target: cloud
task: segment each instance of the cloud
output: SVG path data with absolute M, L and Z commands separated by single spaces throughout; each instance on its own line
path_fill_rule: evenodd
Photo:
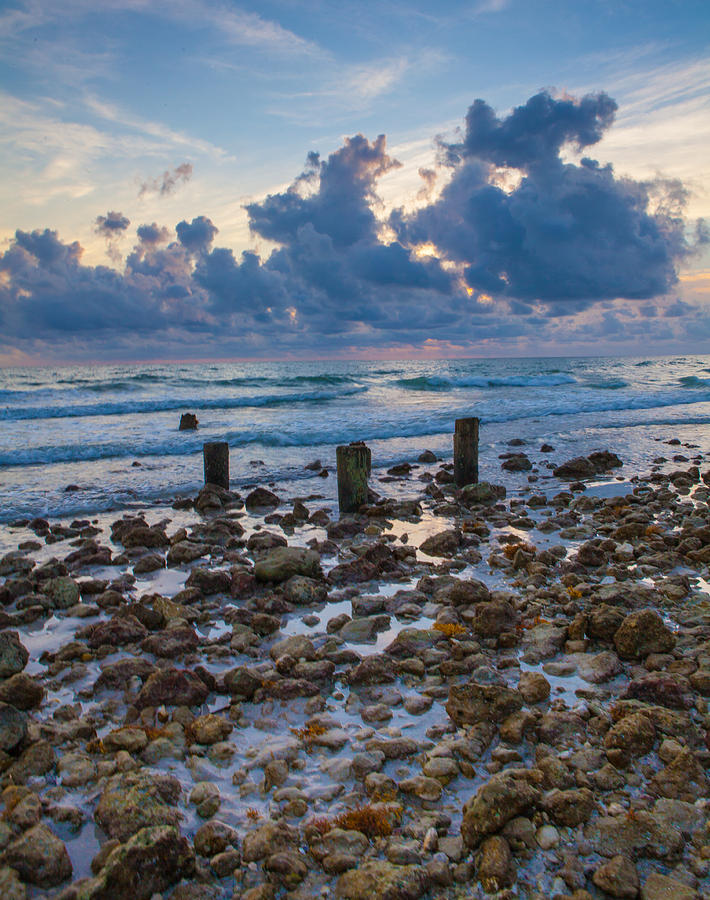
M 442 256 L 461 264 L 469 288 L 503 297 L 547 304 L 576 304 L 576 308 L 602 300 L 615 298 L 644 299 L 668 292 L 676 282 L 676 265 L 691 249 L 686 240 L 682 210 L 687 197 L 678 181 L 641 182 L 615 177 L 612 167 L 586 157 L 577 165 L 563 163 L 559 153 L 570 144 L 581 150 L 598 142 L 612 123 L 617 104 L 604 93 L 587 95 L 579 100 L 554 98 L 544 90 L 501 119 L 483 100 L 476 100 L 467 112 L 465 136 L 460 142 L 441 145 L 445 163 L 453 169 L 452 177 L 435 202 L 411 214 L 396 210 L 390 221 L 402 241 L 434 244 Z M 520 171 L 521 178 L 516 188 L 506 192 L 494 183 L 496 166 Z
M 266 257 L 215 245 L 219 228 L 204 214 L 176 224 L 174 233 L 154 222 L 140 225 L 122 270 L 83 264 L 80 244 L 62 242 L 54 230 L 18 231 L 0 261 L 0 320 L 5 334 L 24 349 L 34 341 L 71 341 L 76 337 L 130 356 L 140 347 L 191 348 L 238 348 L 239 355 L 331 355 L 397 347 L 505 348 L 604 339 L 620 343 L 644 334 L 681 336 L 688 322 L 707 332 L 707 318 L 700 308 L 668 294 L 677 281 L 676 267 L 691 251 L 688 225 L 683 216 L 688 191 L 677 179 L 631 180 L 585 156 L 576 165 L 562 160 L 568 146 L 584 150 L 598 143 L 612 123 L 616 105 L 606 94 L 589 94 L 577 100 L 541 92 L 502 118 L 481 100 L 469 107 L 465 132 L 452 142 L 440 141 L 442 168 L 420 171 L 427 191 L 418 210 L 385 212 L 378 193 L 378 182 L 400 166 L 388 153 L 384 134 L 371 141 L 357 133 L 324 159 L 314 151 L 288 187 L 245 206 L 252 234 L 276 245 Z M 114 210 L 97 219 L 97 229 L 109 238 L 128 233 L 129 219 Z M 445 186 L 434 196 L 437 181 Z
M 218 228 L 214 226 L 210 219 L 204 216 L 200 216 L 193 219 L 191 223 L 183 221 L 177 224 L 176 229 L 179 241 L 188 252 L 195 253 L 205 252 L 213 241 L 215 236 L 218 232 Z
M 114 211 L 109 211 L 105 216 L 101 215 L 96 218 L 95 223 L 95 229 L 97 233 L 109 239 L 113 239 L 117 236 L 126 231 L 131 221 L 121 213 Z
M 161 196 L 167 196 L 174 192 L 178 185 L 186 183 L 191 179 L 193 172 L 193 167 L 191 163 L 186 162 L 179 165 L 172 170 L 167 170 L 163 172 L 162 176 L 147 180 L 141 184 L 138 195 L 139 198 L 143 198 L 147 194 L 155 193 Z
M 167 242 L 170 235 L 167 228 L 159 226 L 154 222 L 150 224 L 145 224 L 138 227 L 136 232 L 139 240 L 143 245 L 154 246 L 158 244 Z

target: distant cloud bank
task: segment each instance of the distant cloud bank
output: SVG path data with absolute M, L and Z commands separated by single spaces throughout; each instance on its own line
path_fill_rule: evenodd
M 671 321 L 692 320 L 694 333 L 710 327 L 701 310 L 670 295 L 677 282 L 677 267 L 708 234 L 702 223 L 694 231 L 683 215 L 687 191 L 677 181 L 642 182 L 616 177 L 611 167 L 584 156 L 577 165 L 561 159 L 565 147 L 584 152 L 598 142 L 614 121 L 616 102 L 604 93 L 558 98 L 543 90 L 502 118 L 483 99 L 472 103 L 457 141 L 438 141 L 438 168 L 421 170 L 424 186 L 416 210 L 395 209 L 383 218 L 376 182 L 400 164 L 387 154 L 384 134 L 371 141 L 356 134 L 325 159 L 310 152 L 304 169 L 286 190 L 245 206 L 252 233 L 278 245 L 267 258 L 215 246 L 219 228 L 204 215 L 178 223 L 173 232 L 158 223 L 141 224 L 122 270 L 83 264 L 80 244 L 62 242 L 54 230 L 19 231 L 0 260 L 0 332 L 8 349 L 51 345 L 58 358 L 107 353 L 134 357 L 179 354 L 223 348 L 214 355 L 273 356 L 280 354 L 323 355 L 432 344 L 475 351 L 486 342 L 510 346 L 559 341 L 632 340 L 644 335 L 662 339 Z M 191 177 L 193 167 L 187 162 L 142 185 L 139 193 L 168 194 Z M 94 222 L 116 262 L 116 239 L 127 234 L 130 221 L 113 210 Z

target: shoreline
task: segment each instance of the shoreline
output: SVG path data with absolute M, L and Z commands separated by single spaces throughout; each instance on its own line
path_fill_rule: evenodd
M 4 819 L 0 826 L 6 896 L 86 897 L 271 898 L 483 896 L 498 887 L 508 897 L 599 897 L 619 882 L 655 900 L 664 885 L 682 897 L 699 895 L 709 885 L 710 641 L 710 447 L 677 446 L 647 473 L 595 475 L 596 487 L 570 492 L 556 479 L 528 482 L 503 470 L 496 481 L 516 490 L 453 489 L 447 462 L 373 471 L 370 486 L 383 496 L 358 515 L 338 517 L 333 475 L 302 500 L 276 484 L 255 509 L 246 497 L 202 490 L 197 510 L 158 505 L 93 515 L 81 523 L 0 529 L 2 756 Z

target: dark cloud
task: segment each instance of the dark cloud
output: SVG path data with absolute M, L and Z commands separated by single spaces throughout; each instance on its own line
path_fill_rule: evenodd
M 643 183 L 616 178 L 612 169 L 586 157 L 577 165 L 563 162 L 559 153 L 567 143 L 581 148 L 597 142 L 612 123 L 617 104 L 605 94 L 591 94 L 578 101 L 553 98 L 543 91 L 501 120 L 486 103 L 477 99 L 467 113 L 465 138 L 458 143 L 443 146 L 454 174 L 436 202 L 410 215 L 397 210 L 390 220 L 401 239 L 409 243 L 432 242 L 443 256 L 461 264 L 467 284 L 473 289 L 497 296 L 550 304 L 592 302 L 619 297 L 645 299 L 667 292 L 676 281 L 676 261 L 688 251 L 680 209 L 686 199 L 676 182 Z M 523 177 L 516 188 L 508 192 L 493 184 L 492 166 L 518 169 Z
M 179 241 L 189 252 L 196 253 L 205 252 L 213 242 L 215 236 L 218 232 L 218 228 L 212 223 L 210 219 L 204 216 L 198 216 L 189 223 L 184 220 L 177 224 L 176 229 Z
M 139 239 L 143 244 L 153 246 L 158 244 L 168 242 L 170 234 L 167 228 L 160 226 L 154 223 L 141 225 L 137 229 L 137 235 Z
M 166 170 L 162 175 L 152 179 L 147 180 L 141 184 L 138 195 L 140 199 L 147 194 L 158 194 L 161 196 L 172 194 L 179 184 L 183 184 L 189 181 L 193 173 L 193 167 L 191 163 L 186 162 L 179 165 L 174 170 Z
M 559 152 L 564 145 L 572 144 L 579 150 L 598 142 L 613 121 L 617 108 L 616 102 L 604 93 L 588 94 L 578 101 L 573 99 L 555 99 L 546 91 L 541 91 L 503 119 L 498 118 L 491 107 L 482 100 L 476 100 L 469 109 L 466 118 L 466 131 L 463 145 L 450 145 L 449 153 L 459 151 L 462 156 L 472 156 L 502 166 L 525 169 L 538 165 L 559 163 Z
M 125 232 L 130 224 L 130 220 L 121 213 L 116 211 L 109 211 L 105 216 L 99 215 L 95 221 L 95 228 L 97 233 L 111 240 Z
M 585 148 L 597 143 L 612 121 L 617 104 L 604 94 L 558 99 L 543 91 L 503 118 L 480 100 L 469 109 L 465 130 L 455 142 L 439 142 L 449 179 L 436 198 L 432 198 L 440 172 L 422 168 L 426 203 L 413 213 L 397 209 L 383 222 L 377 181 L 400 164 L 388 155 L 384 135 L 371 142 L 356 134 L 326 158 L 309 152 L 304 168 L 287 189 L 246 206 L 251 232 L 278 245 L 266 257 L 213 245 L 219 229 L 205 215 L 178 222 L 173 233 L 155 223 L 139 225 L 135 245 L 118 269 L 82 264 L 80 244 L 62 242 L 54 231 L 18 232 L 0 261 L 0 320 L 3 332 L 15 341 L 71 339 L 77 335 L 138 355 L 138 346 L 155 348 L 158 334 L 166 348 L 216 344 L 245 356 L 293 352 L 327 354 L 350 348 L 413 346 L 435 340 L 474 351 L 485 340 L 504 346 L 516 342 L 607 339 L 620 342 L 649 328 L 655 334 L 681 328 L 685 317 L 699 314 L 681 301 L 659 302 L 676 280 L 676 263 L 689 252 L 683 211 L 688 193 L 680 182 L 659 179 L 645 183 L 616 177 L 612 169 L 586 157 L 574 164 L 561 160 L 564 147 Z M 120 212 L 110 212 L 95 222 L 113 250 L 130 223 Z

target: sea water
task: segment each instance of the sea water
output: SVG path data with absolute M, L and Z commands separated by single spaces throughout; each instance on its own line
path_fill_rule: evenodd
M 318 459 L 333 473 L 336 445 L 362 439 L 371 446 L 375 468 L 415 459 L 426 448 L 450 460 L 455 418 L 480 416 L 481 479 L 501 481 L 500 454 L 510 450 L 510 439 L 525 440 L 524 450 L 537 452 L 543 442 L 556 449 L 544 459 L 552 464 L 597 449 L 612 449 L 623 458 L 627 477 L 661 455 L 672 458 L 674 452 L 661 441 L 678 438 L 687 443 L 706 443 L 710 421 L 710 356 L 652 358 L 575 358 L 353 362 L 223 363 L 0 369 L 0 523 L 33 516 L 63 517 L 164 501 L 196 492 L 202 484 L 202 444 L 206 441 L 229 441 L 232 485 L 303 482 L 302 493 L 334 494 L 334 478 L 322 479 L 305 465 Z M 195 412 L 200 422 L 197 432 L 178 431 L 182 412 Z

